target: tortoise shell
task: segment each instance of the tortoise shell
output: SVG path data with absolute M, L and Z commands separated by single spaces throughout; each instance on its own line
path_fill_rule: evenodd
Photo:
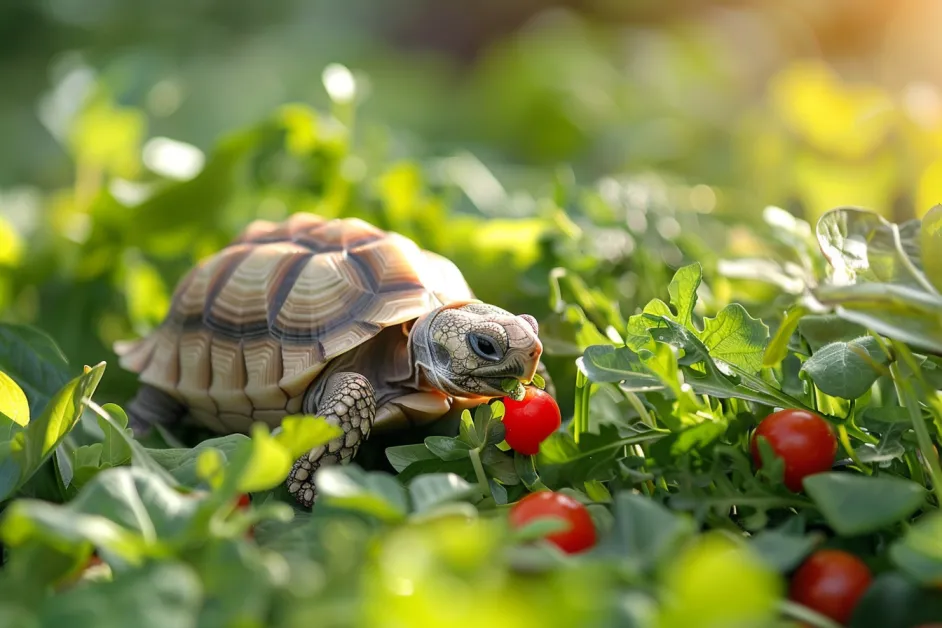
M 185 404 L 196 418 L 219 431 L 247 431 L 255 420 L 277 425 L 285 415 L 299 412 L 305 391 L 330 360 L 374 338 L 386 327 L 410 321 L 444 304 L 475 299 L 457 266 L 442 256 L 421 249 L 415 242 L 397 233 L 383 231 L 357 218 L 329 219 L 298 212 L 283 222 L 255 221 L 224 249 L 199 263 L 177 284 L 169 312 L 159 327 L 143 339 L 115 344 L 122 367 L 139 374 L 140 381 L 163 391 Z

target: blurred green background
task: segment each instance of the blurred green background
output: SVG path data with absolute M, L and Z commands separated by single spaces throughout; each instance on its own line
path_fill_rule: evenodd
M 482 0 L 473 4 L 424 0 L 228 0 L 138 0 L 5 0 L 0 10 L 0 317 L 38 325 L 54 337 L 75 367 L 104 359 L 115 365 L 111 342 L 145 333 L 163 318 L 173 286 L 192 261 L 215 251 L 253 218 L 279 219 L 294 211 L 360 216 L 402 232 L 456 260 L 481 298 L 537 315 L 544 324 L 550 365 L 561 382 L 561 403 L 571 404 L 572 360 L 596 333 L 559 304 L 575 291 L 592 290 L 597 309 L 584 313 L 603 329 L 665 289 L 674 267 L 698 259 L 712 281 L 702 307 L 736 298 L 772 308 L 788 276 L 764 276 L 765 290 L 743 290 L 722 272 L 723 260 L 773 256 L 761 239 L 763 208 L 777 205 L 809 221 L 837 204 L 864 205 L 897 220 L 920 215 L 942 198 L 942 46 L 942 5 L 932 0 L 657 1 L 651 0 Z M 104 380 L 101 395 L 120 402 L 134 391 L 134 379 L 114 366 Z

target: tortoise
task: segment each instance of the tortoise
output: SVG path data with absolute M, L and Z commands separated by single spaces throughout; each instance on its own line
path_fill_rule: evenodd
M 285 485 L 301 506 L 312 507 L 317 495 L 313 474 L 320 466 L 349 463 L 371 432 L 426 424 L 458 411 L 507 394 L 501 383 L 511 378 L 528 384 L 537 372 L 545 373 L 538 324 L 534 316 L 513 313 L 476 299 L 457 266 L 443 256 L 420 248 L 413 240 L 354 217 L 329 219 L 299 211 L 281 222 L 255 220 L 221 250 L 195 264 L 175 286 L 169 311 L 161 324 L 145 337 L 114 344 L 122 367 L 137 374 L 140 386 L 127 408 L 131 428 L 138 437 L 148 434 L 156 423 L 168 428 L 188 419 L 218 434 L 247 433 L 256 421 L 277 429 L 284 417 L 300 413 L 317 415 L 342 428 L 343 435 L 295 460 Z

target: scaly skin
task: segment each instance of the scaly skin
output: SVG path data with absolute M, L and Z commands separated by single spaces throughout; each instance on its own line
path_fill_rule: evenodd
M 375 404 L 373 388 L 368 379 L 358 373 L 340 372 L 331 375 L 327 380 L 319 410 L 305 409 L 309 413 L 325 417 L 328 423 L 341 427 L 345 433 L 326 444 L 313 449 L 296 461 L 286 481 L 288 489 L 300 504 L 306 507 L 313 505 L 317 495 L 313 477 L 317 469 L 324 466 L 348 463 L 355 455 L 360 445 L 369 435 L 375 415 Z
M 536 321 L 528 315 L 516 316 L 492 305 L 476 302 L 443 306 L 418 319 L 409 331 L 409 347 L 414 374 L 411 382 L 401 382 L 406 390 L 437 391 L 455 398 L 481 400 L 503 397 L 502 380 L 510 378 L 529 382 L 539 369 L 542 350 Z M 327 421 L 342 428 L 344 434 L 327 445 L 312 450 L 296 461 L 286 481 L 289 491 L 302 506 L 310 507 L 318 497 L 313 475 L 319 468 L 334 464 L 347 464 L 355 455 L 360 445 L 369 435 L 376 413 L 374 386 L 364 374 L 346 369 L 329 375 L 322 385 L 314 383 L 304 403 L 305 413 L 326 417 Z

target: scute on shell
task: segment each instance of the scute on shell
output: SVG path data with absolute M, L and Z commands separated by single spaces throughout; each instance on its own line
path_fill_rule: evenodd
M 371 339 L 385 327 L 409 321 L 441 305 L 475 298 L 460 272 L 450 260 L 419 248 L 412 240 L 393 232 L 383 231 L 358 218 L 330 219 L 298 212 L 283 222 L 254 221 L 223 250 L 197 264 L 176 286 L 170 311 L 161 326 L 143 339 L 115 344 L 123 368 L 138 373 L 141 381 L 171 393 L 203 416 L 215 413 L 259 415 L 297 405 L 297 399 L 331 359 Z

